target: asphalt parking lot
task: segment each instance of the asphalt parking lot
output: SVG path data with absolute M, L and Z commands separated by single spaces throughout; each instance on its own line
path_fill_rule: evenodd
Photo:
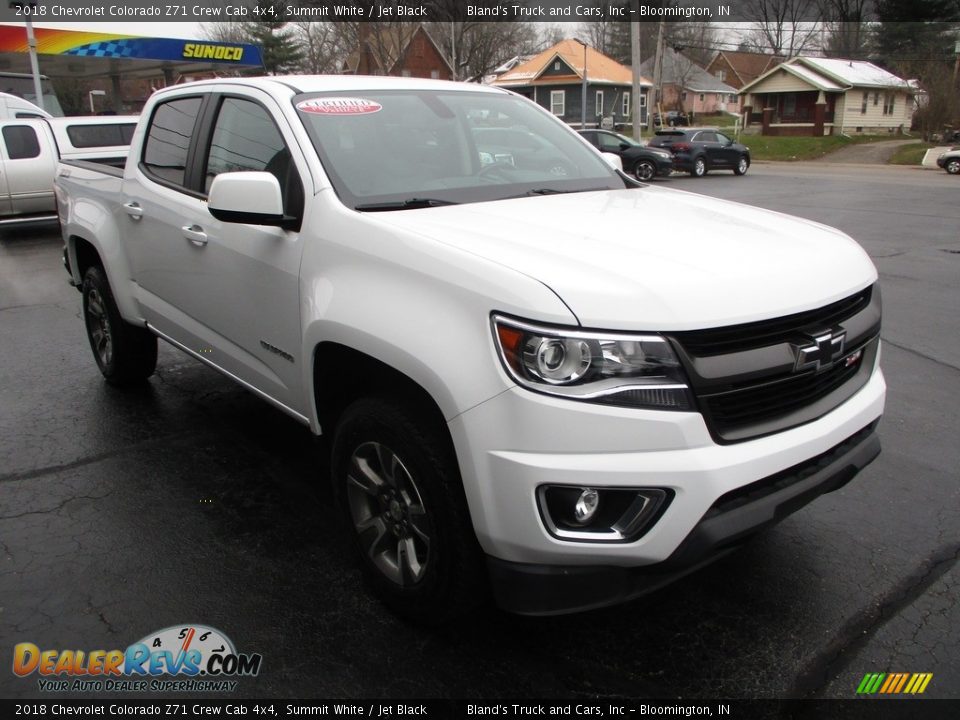
M 122 648 L 155 630 L 190 621 L 223 629 L 241 650 L 260 652 L 265 660 L 259 676 L 242 680 L 235 694 L 241 697 L 464 697 L 851 698 L 865 672 L 933 672 L 926 697 L 960 698 L 960 659 L 957 561 L 960 556 L 960 179 L 905 167 L 757 163 L 743 178 L 720 172 L 698 180 L 679 176 L 657 184 L 749 203 L 835 225 L 860 240 L 880 270 L 884 298 L 883 363 L 889 387 L 880 458 L 844 489 L 821 498 L 731 556 L 651 596 L 620 607 L 574 616 L 535 619 L 511 616 L 489 608 L 459 626 L 428 631 L 400 622 L 367 595 L 349 557 L 327 490 L 323 444 L 294 422 L 209 369 L 162 344 L 158 373 L 144 389 L 124 393 L 104 385 L 85 340 L 78 293 L 66 284 L 58 236 L 50 229 L 6 231 L 0 239 L 0 668 L 7 669 L 12 646 L 25 640 L 46 648 Z M 37 683 L 0 669 L 0 698 L 38 696 Z

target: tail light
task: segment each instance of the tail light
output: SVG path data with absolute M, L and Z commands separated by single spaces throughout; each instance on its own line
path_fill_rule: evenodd
M 692 144 L 685 142 L 678 142 L 673 144 L 670 148 L 674 153 L 679 152 L 689 152 L 692 148 Z

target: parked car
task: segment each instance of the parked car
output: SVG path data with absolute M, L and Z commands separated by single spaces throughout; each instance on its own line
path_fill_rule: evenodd
M 684 111 L 672 110 L 664 113 L 664 118 L 666 121 L 666 125 L 670 127 L 685 126 L 689 126 L 689 117 Z M 660 113 L 654 113 L 654 124 L 658 127 L 663 125 Z
M 626 136 L 607 130 L 582 130 L 578 132 L 601 152 L 613 153 L 620 156 L 624 171 L 635 176 L 638 180 L 648 181 L 657 176 L 669 176 L 674 166 L 672 154 L 668 151 L 656 148 L 650 148 Z
M 55 117 L 31 119 L 0 120 L 0 223 L 6 224 L 55 219 L 54 179 L 58 160 L 85 160 L 119 167 L 123 165 L 137 120 L 137 116 L 116 116 L 112 117 Z
M 676 128 L 658 130 L 650 142 L 651 146 L 668 149 L 673 155 L 675 168 L 687 172 L 696 177 L 701 177 L 714 169 L 730 169 L 737 175 L 745 175 L 751 163 L 749 148 L 736 142 L 714 127 Z
M 960 148 L 955 148 L 940 155 L 937 159 L 937 165 L 945 170 L 948 174 L 960 174 Z
M 65 161 L 56 180 L 63 237 L 94 362 L 114 386 L 141 384 L 156 370 L 158 337 L 229 377 L 329 442 L 331 460 L 314 521 L 325 528 L 339 512 L 369 586 L 397 612 L 428 624 L 466 615 L 490 593 L 503 608 L 528 615 L 573 612 L 625 601 L 692 571 L 851 479 L 881 452 L 876 427 L 884 406 L 885 382 L 879 365 L 881 302 L 877 271 L 862 247 L 838 230 L 786 215 L 629 180 L 546 109 L 497 87 L 406 78 L 342 75 L 228 78 L 169 86 L 148 98 L 124 169 Z M 562 160 L 534 169 L 479 155 L 470 118 L 531 134 Z M 510 133 L 487 146 L 510 148 L 520 138 Z

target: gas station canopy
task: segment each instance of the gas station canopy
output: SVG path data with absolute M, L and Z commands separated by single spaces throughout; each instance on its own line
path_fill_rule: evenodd
M 130 78 L 139 77 L 171 76 L 174 72 L 184 75 L 233 69 L 257 69 L 263 66 L 260 50 L 256 45 L 202 40 L 144 37 L 107 33 L 44 28 L 34 28 L 41 73 L 51 77 L 89 78 L 119 76 Z M 0 71 L 31 73 L 26 31 L 24 26 L 0 25 Z

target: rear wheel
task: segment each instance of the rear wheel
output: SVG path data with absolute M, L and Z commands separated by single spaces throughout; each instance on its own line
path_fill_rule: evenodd
M 120 314 L 104 271 L 100 266 L 91 266 L 85 272 L 82 287 L 83 311 L 88 339 L 99 369 L 109 383 L 120 386 L 142 382 L 155 371 L 157 359 L 157 338 L 146 329 L 130 324 L 123 320 Z
M 738 161 L 734 169 L 734 174 L 740 176 L 746 174 L 750 164 L 746 156 L 741 156 Z
M 335 491 L 355 540 L 354 544 L 366 578 L 380 598 L 398 614 L 424 624 L 438 625 L 470 610 L 484 597 L 485 577 L 481 552 L 472 531 L 472 525 L 453 453 L 437 425 L 427 413 L 412 411 L 409 404 L 391 399 L 369 398 L 357 401 L 344 412 L 334 437 L 332 453 L 332 475 Z
M 956 158 L 947 161 L 944 167 L 946 171 L 950 174 L 960 174 L 960 159 Z
M 641 181 L 648 181 L 654 178 L 656 174 L 656 166 L 651 160 L 640 160 L 634 165 L 633 172 L 634 176 Z
M 694 160 L 691 175 L 695 177 L 702 177 L 706 175 L 708 171 L 707 165 L 704 157 L 699 157 Z

